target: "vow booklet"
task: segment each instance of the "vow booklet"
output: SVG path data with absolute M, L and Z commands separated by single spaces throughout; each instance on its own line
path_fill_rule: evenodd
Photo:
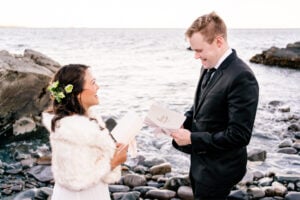
M 111 133 L 118 143 L 129 144 L 134 140 L 136 135 L 138 134 L 141 129 L 143 125 L 143 121 L 137 114 L 132 112 L 128 112 L 117 124 L 113 129 L 111 132 Z
M 151 127 L 156 129 L 160 129 L 163 132 L 168 135 L 173 131 L 179 129 L 182 125 L 186 118 L 185 116 L 177 112 L 170 110 L 167 108 L 156 102 L 154 103 L 153 103 L 146 117 L 145 122 L 145 123 Z

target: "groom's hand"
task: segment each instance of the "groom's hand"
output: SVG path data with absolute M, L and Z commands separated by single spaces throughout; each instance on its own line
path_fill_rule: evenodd
M 176 131 L 171 133 L 171 135 L 175 141 L 179 146 L 182 146 L 191 144 L 191 133 L 190 131 L 186 129 L 181 128 Z

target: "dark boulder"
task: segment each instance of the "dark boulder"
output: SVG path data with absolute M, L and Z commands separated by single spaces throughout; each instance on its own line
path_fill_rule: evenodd
M 264 65 L 277 66 L 281 67 L 288 68 L 300 69 L 300 41 L 292 44 L 288 44 L 286 48 L 284 48 L 272 47 L 267 50 L 263 51 L 261 54 L 257 54 L 250 59 L 250 62 L 264 64 Z
M 42 111 L 46 109 L 50 101 L 50 97 L 46 90 L 51 78 L 56 70 L 60 68 L 60 64 L 44 55 L 38 52 L 31 50 L 25 50 L 24 55 L 11 54 L 3 49 L 0 53 L 0 108 L 0 140 L 2 144 L 12 141 L 25 135 L 34 132 L 40 128 L 40 115 Z

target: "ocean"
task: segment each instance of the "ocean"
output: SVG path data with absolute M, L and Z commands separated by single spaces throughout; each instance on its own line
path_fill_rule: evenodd
M 112 116 L 118 119 L 129 111 L 134 111 L 144 118 L 153 100 L 160 102 L 172 110 L 183 113 L 192 105 L 201 65 L 200 61 L 194 59 L 193 52 L 186 49 L 189 45 L 184 36 L 184 29 L 81 29 L 77 28 L 53 29 L 23 28 L 0 28 L 0 50 L 6 50 L 11 53 L 22 54 L 25 49 L 33 49 L 46 55 L 63 65 L 73 63 L 82 63 L 90 66 L 100 86 L 99 94 L 100 100 L 100 111 L 104 117 Z M 256 75 L 260 88 L 259 104 L 252 138 L 248 149 L 258 148 L 267 150 L 267 160 L 262 163 L 255 163 L 254 167 L 259 170 L 270 171 L 280 171 L 295 172 L 300 171 L 300 155 L 277 154 L 278 145 L 282 140 L 281 136 L 293 122 L 286 120 L 293 116 L 300 116 L 300 70 L 279 68 L 275 66 L 268 66 L 250 63 L 249 59 L 256 54 L 273 46 L 283 48 L 289 43 L 300 41 L 300 29 L 230 29 L 228 35 L 229 45 L 236 50 L 238 55 L 249 65 Z M 139 153 L 147 157 L 160 157 L 172 163 L 175 171 L 182 173 L 187 173 L 189 166 L 189 157 L 172 148 L 169 137 L 161 136 L 157 137 L 146 126 L 137 137 Z M 272 110 L 268 104 L 272 101 L 280 101 L 290 108 L 291 112 L 285 113 Z

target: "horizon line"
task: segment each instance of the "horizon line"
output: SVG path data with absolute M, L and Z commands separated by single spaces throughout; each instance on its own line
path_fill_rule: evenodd
M 63 27 L 59 26 L 49 27 L 28 26 L 5 26 L 0 25 L 0 28 L 26 28 L 31 29 L 29 28 L 38 29 L 188 29 L 184 27 L 83 27 L 67 27 L 69 26 Z M 239 27 L 241 28 L 236 27 L 228 28 L 230 27 L 227 28 L 228 30 L 233 29 L 273 29 L 271 30 L 278 29 L 300 29 L 300 27 L 268 27 L 264 28 L 260 27 L 259 28 L 251 27 Z

